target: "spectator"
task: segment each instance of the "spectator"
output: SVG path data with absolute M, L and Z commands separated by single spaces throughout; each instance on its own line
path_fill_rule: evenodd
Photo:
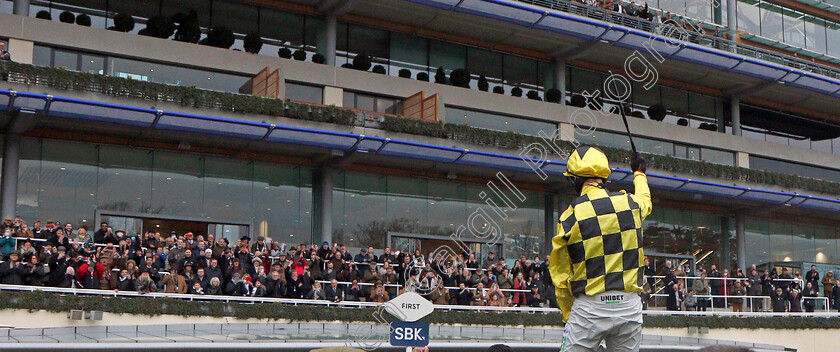
M 673 284 L 666 287 L 666 291 L 668 295 L 667 300 L 667 310 L 672 311 L 679 311 L 682 303 L 682 293 L 679 289 L 679 284 Z
M 835 288 L 835 283 L 837 280 L 834 275 L 832 271 L 828 271 L 822 280 L 824 295 L 826 297 L 832 297 L 833 291 L 834 286 Z
M 44 265 L 42 265 L 38 256 L 34 254 L 30 254 L 28 258 L 27 262 L 24 266 L 23 270 L 25 274 L 25 284 L 33 286 L 44 286 L 46 279 L 46 274 L 44 269 Z
M 742 284 L 741 284 L 740 280 L 736 280 L 732 289 L 731 294 L 733 296 L 742 296 L 746 295 L 746 291 Z M 744 302 L 743 298 L 733 298 L 729 300 L 731 301 L 733 308 L 733 312 L 743 312 L 743 306 Z
M 319 282 L 315 282 L 312 288 L 305 298 L 307 299 L 320 300 L 327 300 L 326 293 L 322 288 L 320 283 Z
M 360 286 L 357 279 L 356 281 L 355 279 L 351 281 L 351 285 L 345 290 L 345 300 L 350 301 L 360 301 L 361 295 L 362 295 Z
M 67 288 L 84 288 L 78 281 L 76 277 L 75 269 L 71 266 L 67 266 L 63 273 L 65 273 L 62 278 L 58 287 Z
M 11 58 L 10 54 L 6 49 L 6 43 L 4 42 L 0 42 L 0 61 L 12 61 Z
M 481 268 L 484 269 L 488 269 L 496 263 L 495 255 L 492 251 L 488 253 L 487 257 L 482 263 Z
M 518 292 L 522 290 L 527 290 L 527 285 L 524 279 L 523 273 L 519 272 L 516 276 L 516 278 L 513 283 L 513 290 L 520 290 L 512 292 L 512 304 L 515 306 L 526 306 L 526 296 L 524 292 Z
M 262 281 L 258 280 L 253 280 L 253 288 L 251 288 L 250 296 L 255 297 L 265 297 L 267 293 L 266 287 L 263 285 Z M 315 294 L 316 299 L 324 299 L 316 297 L 323 297 L 323 290 L 320 289 L 320 284 L 316 283 L 319 293 L 314 290 L 311 291 L 310 295 Z
M 11 223 L 12 219 L 10 218 L 6 218 L 7 225 L 4 224 L 4 235 L 0 239 L 0 254 L 2 254 L 2 260 L 8 260 L 11 253 L 15 252 L 16 244 L 16 239 L 12 237 L 13 227 Z
M 720 280 L 723 276 L 717 268 L 716 265 L 712 265 L 709 275 L 710 291 L 712 296 L 718 296 L 724 294 L 723 288 L 725 285 L 724 280 Z M 724 299 L 716 297 L 713 299 L 715 307 L 723 307 Z
M 701 297 L 697 297 L 697 309 L 699 310 L 706 311 L 709 305 L 709 301 L 708 297 L 702 297 L 710 295 L 710 289 L 711 289 L 709 280 L 707 277 L 705 272 L 701 272 L 699 279 L 695 280 L 694 284 L 695 294 L 701 296 Z
M 642 303 L 643 310 L 647 310 L 648 309 L 651 298 L 651 286 L 646 283 L 645 283 L 643 287 L 643 291 L 639 293 Z
M 124 269 L 120 271 L 120 276 L 116 285 L 115 292 L 123 291 L 135 291 L 134 281 L 131 276 L 128 270 Z
M 818 289 L 814 286 L 813 281 L 814 280 L 810 280 L 806 282 L 805 287 L 803 294 L 804 301 L 803 303 L 806 312 L 814 312 L 816 303 L 816 297 L 818 297 Z M 812 271 L 814 268 L 812 265 Z
M 157 288 L 148 271 L 144 270 L 140 272 L 139 278 L 135 279 L 135 285 L 134 283 L 136 289 L 140 294 L 144 294 L 152 292 L 156 292 Z
M 840 312 L 840 279 L 839 279 L 835 281 L 835 284 L 832 290 L 832 293 L 829 299 L 832 303 L 832 306 Z
M 372 291 L 370 295 L 370 301 L 377 303 L 383 303 L 387 301 L 388 297 L 387 293 L 384 289 L 383 285 L 381 281 L 377 281 L 375 284 L 375 288 Z
M 811 265 L 811 266 L 810 270 L 806 273 L 805 280 L 807 282 L 811 282 L 813 286 L 818 287 L 820 282 L 820 276 L 818 271 L 816 265 Z
M 455 297 L 458 305 L 470 305 L 473 299 L 473 295 L 463 282 L 461 282 L 458 287 Z M 524 297 L 522 303 L 524 306 Z
M 0 265 L 0 283 L 5 284 L 20 285 L 24 284 L 26 274 L 26 267 L 19 262 L 20 254 L 13 250 L 9 255 L 7 260 Z
M 698 301 L 696 297 L 695 296 L 695 290 L 693 289 L 688 289 L 688 291 L 686 295 L 685 294 L 685 299 L 684 303 L 686 312 L 687 311 L 696 311 L 697 309 Z
M 803 296 L 797 283 L 790 286 L 790 290 L 788 293 L 788 299 L 790 303 L 790 312 L 802 312 L 802 306 Z
M 787 295 L 786 295 L 781 287 L 777 287 L 774 291 L 772 291 L 770 295 L 771 299 L 771 305 L 773 312 L 786 312 L 786 305 L 785 303 L 787 299 Z
M 762 286 L 761 279 L 759 275 L 757 270 L 753 268 L 754 269 L 750 269 L 750 274 L 746 281 L 747 295 L 752 296 L 762 296 Z M 750 311 L 762 311 L 762 298 L 750 298 Z
M 779 280 L 778 287 L 782 288 L 786 292 L 790 287 L 793 280 L 793 276 L 789 273 L 788 268 L 784 268 L 782 269 L 782 273 L 779 277 Z
M 223 290 L 221 285 L 221 281 L 219 277 L 212 277 L 210 280 L 210 284 L 207 289 L 205 293 L 208 295 L 219 295 L 223 294 Z
M 325 293 L 325 299 L 334 302 L 338 302 L 342 301 L 344 296 L 344 292 L 338 287 L 338 281 L 333 278 L 330 282 L 330 286 L 326 288 Z

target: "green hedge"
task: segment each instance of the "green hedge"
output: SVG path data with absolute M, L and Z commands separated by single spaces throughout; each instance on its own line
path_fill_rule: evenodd
M 667 155 L 645 155 L 650 167 L 678 173 L 716 178 L 728 180 L 750 182 L 778 186 L 789 189 L 800 189 L 829 194 L 840 195 L 840 183 L 763 170 L 756 170 L 677 158 Z M 511 132 L 504 132 L 494 131 L 462 125 L 436 122 L 430 122 L 386 116 L 381 126 L 385 130 L 397 132 L 458 140 L 481 145 L 515 149 L 520 149 L 532 143 L 544 143 L 543 139 Z M 607 154 L 608 160 L 626 162 L 631 154 L 628 150 L 610 147 L 597 146 Z M 572 144 L 566 143 L 560 147 L 570 148 Z
M 3 61 L 0 65 L 0 77 L 7 81 L 61 89 L 92 92 L 121 97 L 128 97 L 157 102 L 171 102 L 186 106 L 282 117 L 352 126 L 356 121 L 355 113 L 349 109 L 292 102 L 253 96 L 171 85 L 72 71 L 59 68 L 48 68 Z M 763 170 L 755 170 L 676 158 L 669 156 L 648 155 L 650 167 L 678 173 L 772 185 L 790 189 L 794 188 L 829 194 L 840 195 L 840 183 L 814 179 Z M 501 132 L 461 125 L 429 122 L 386 116 L 380 125 L 383 130 L 461 141 L 481 145 L 512 149 L 518 149 L 535 142 L 541 142 L 539 138 L 512 132 Z M 629 155 L 628 151 L 616 148 L 600 147 L 612 161 L 626 161 Z
M 30 292 L 0 291 L 0 309 L 12 309 L 43 310 L 62 313 L 72 310 L 94 310 L 115 313 L 124 313 L 151 316 L 162 315 L 228 317 L 243 319 L 251 318 L 276 320 L 281 319 L 298 322 L 319 321 L 373 322 L 374 308 L 357 309 L 325 308 L 321 306 L 297 306 L 271 303 L 253 304 L 191 301 L 166 298 L 149 298 L 141 297 L 123 298 L 96 296 L 68 295 L 38 291 Z M 779 328 L 789 329 L 840 328 L 840 318 L 774 317 L 763 318 L 711 317 L 689 317 L 647 316 L 644 321 L 645 327 L 679 328 L 693 326 L 715 328 Z M 436 311 L 422 320 L 435 324 L 456 324 L 502 326 L 562 326 L 560 313 L 542 313 L 532 314 L 509 312 L 504 313 L 455 311 Z
M 58 89 L 99 93 L 119 97 L 127 97 L 156 102 L 170 102 L 185 106 L 262 115 L 293 118 L 313 121 L 334 123 L 342 125 L 355 125 L 355 114 L 352 110 L 337 108 L 333 106 L 324 106 L 299 103 L 255 96 L 164 84 L 66 70 L 59 68 L 49 68 L 4 61 L 0 66 L 0 76 L 4 81 L 48 87 Z

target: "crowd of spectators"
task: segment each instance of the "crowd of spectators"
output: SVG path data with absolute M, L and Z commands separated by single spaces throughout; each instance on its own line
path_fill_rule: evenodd
M 792 276 L 787 268 L 783 268 L 780 275 L 775 268 L 761 272 L 757 269 L 755 263 L 747 269 L 748 274 L 739 268 L 731 276 L 729 269 L 719 270 L 716 265 L 711 265 L 708 271 L 702 266 L 697 268 L 698 275 L 692 272 L 689 266 L 673 268 L 670 261 L 666 261 L 665 269 L 660 273 L 662 286 L 667 295 L 666 308 L 673 311 L 685 310 L 694 311 L 700 310 L 705 311 L 710 307 L 723 308 L 730 306 L 734 312 L 743 312 L 745 308 L 751 311 L 798 312 L 814 312 L 818 305 L 817 297 L 825 297 L 829 308 L 840 310 L 840 281 L 830 270 L 821 278 L 818 269 L 814 264 L 804 277 L 797 271 Z M 656 272 L 646 257 L 645 262 L 645 270 L 646 282 L 641 296 L 646 307 L 650 302 L 653 288 L 657 286 Z
M 0 226 L 4 233 L 0 240 L 0 283 L 7 284 L 127 291 L 211 295 L 220 295 L 349 301 L 385 302 L 404 292 L 408 286 L 436 304 L 508 307 L 556 307 L 553 285 L 548 270 L 548 257 L 529 259 L 522 255 L 510 268 L 505 259 L 491 252 L 481 261 L 472 252 L 454 260 L 415 250 L 392 251 L 390 247 L 377 254 L 373 247 L 362 248 L 354 256 L 344 245 L 327 243 L 290 246 L 260 236 L 253 240 L 246 235 L 233 244 L 225 238 L 171 232 L 168 237 L 154 231 L 137 234 L 114 228 L 103 222 L 92 235 L 85 226 L 77 229 L 71 224 L 48 221 L 44 226 L 38 221 L 31 227 L 19 217 L 5 219 Z M 725 308 L 730 304 L 735 312 L 743 310 L 785 312 L 813 311 L 818 303 L 812 297 L 827 296 L 829 306 L 840 310 L 840 282 L 830 270 L 821 278 L 815 266 L 802 278 L 798 272 L 792 276 L 785 267 L 780 275 L 773 269 L 761 273 L 753 266 L 744 273 L 738 268 L 732 276 L 727 268 L 721 271 L 713 264 L 707 272 L 701 265 L 695 274 L 690 267 L 673 267 L 668 260 L 663 270 L 656 272 L 645 258 L 643 304 L 647 307 L 656 288 L 662 288 L 667 295 L 666 306 L 668 310 L 705 310 L 710 307 Z M 732 296 L 764 296 L 770 298 L 740 298 Z
M 404 290 L 407 282 L 419 292 L 437 304 L 509 306 L 541 306 L 553 301 L 553 291 L 545 263 L 538 257 L 532 261 L 522 257 L 509 269 L 505 261 L 491 253 L 479 264 L 474 254 L 464 255 L 454 263 L 441 257 L 429 258 L 417 250 L 410 253 L 406 250 L 392 252 L 389 247 L 377 255 L 371 246 L 354 255 L 343 245 L 325 243 L 288 246 L 260 236 L 253 240 L 246 235 L 233 244 L 226 239 L 172 231 L 168 237 L 154 231 L 137 234 L 114 228 L 103 222 L 92 235 L 83 227 L 75 230 L 73 224 L 48 221 L 44 226 L 38 221 L 31 227 L 18 217 L 3 221 L 4 236 L 0 238 L 0 250 L 4 261 L 0 266 L 0 283 L 10 284 L 127 291 L 285 298 L 384 302 L 395 297 Z

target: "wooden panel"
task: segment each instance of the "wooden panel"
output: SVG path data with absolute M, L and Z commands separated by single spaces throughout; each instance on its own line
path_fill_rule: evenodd
M 427 121 L 434 122 L 438 122 L 438 94 L 435 94 L 423 100 L 422 108 L 423 112 L 422 120 Z
M 422 109 L 423 111 L 424 92 L 420 90 L 420 92 L 408 97 L 403 100 L 403 109 L 402 113 L 405 118 L 416 119 L 422 119 L 423 115 Z
M 279 70 L 276 69 L 267 76 L 265 86 L 266 84 L 265 91 L 265 97 L 275 98 L 275 99 L 279 97 L 280 83 L 280 79 Z
M 265 96 L 266 88 L 266 81 L 270 72 L 270 67 L 266 67 L 259 72 L 253 77 L 252 81 L 252 85 L 251 94 L 258 96 Z

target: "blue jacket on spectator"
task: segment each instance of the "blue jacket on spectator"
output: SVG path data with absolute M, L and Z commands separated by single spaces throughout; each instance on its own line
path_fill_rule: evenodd
M 8 259 L 9 254 L 15 251 L 16 243 L 16 239 L 9 237 L 2 236 L 4 237 L 0 237 L 0 254 L 1 252 L 4 260 Z

